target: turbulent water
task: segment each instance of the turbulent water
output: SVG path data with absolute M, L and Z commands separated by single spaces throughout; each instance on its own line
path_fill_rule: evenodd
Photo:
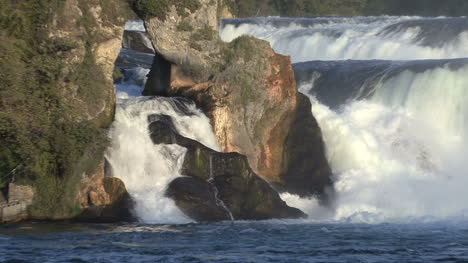
M 135 214 L 142 222 L 155 224 L 164 223 L 186 223 L 191 222 L 175 205 L 173 201 L 165 196 L 167 185 L 174 179 L 183 175 L 178 172 L 183 162 L 186 149 L 177 145 L 154 145 L 150 138 L 149 124 L 148 119 L 151 115 L 166 115 L 171 117 L 177 130 L 181 135 L 198 141 L 213 149 L 219 148 L 207 117 L 198 109 L 193 102 L 179 99 L 156 97 L 141 97 L 142 89 L 146 81 L 146 75 L 150 70 L 140 67 L 125 70 L 125 76 L 122 82 L 117 84 L 117 104 L 114 123 L 110 132 L 111 146 L 106 157 L 112 167 L 113 175 L 123 180 L 129 193 L 135 202 Z
M 120 67 L 125 71 L 123 80 L 116 85 L 118 102 L 115 122 L 110 133 L 112 145 L 107 154 L 114 175 L 122 179 L 136 203 L 135 212 L 142 224 L 128 225 L 30 224 L 0 226 L 0 262 L 302 262 L 468 262 L 468 190 L 468 165 L 465 160 L 468 153 L 468 57 L 468 18 L 357 17 L 275 18 L 225 19 L 219 33 L 226 42 L 246 33 L 269 41 L 276 51 L 292 57 L 299 90 L 309 96 L 312 102 L 312 111 L 322 129 L 328 157 L 334 175 L 336 198 L 333 209 L 322 209 L 315 200 L 283 193 L 282 198 L 310 215 L 306 220 L 276 220 L 260 222 L 225 222 L 213 224 L 196 224 L 182 214 L 172 201 L 163 196 L 168 182 L 181 175 L 179 169 L 186 149 L 175 145 L 154 145 L 149 138 L 148 117 L 154 114 L 171 115 L 180 134 L 199 141 L 214 149 L 218 148 L 207 117 L 189 101 L 140 96 L 151 62 L 151 55 L 122 49 Z M 127 24 L 127 30 L 145 31 L 141 22 L 135 21 Z
M 466 162 L 468 127 L 468 58 L 468 18 L 371 17 L 332 17 L 328 18 L 271 18 L 225 19 L 221 32 L 222 38 L 227 41 L 244 34 L 252 35 L 269 41 L 276 51 L 292 57 L 300 91 L 309 95 L 313 103 L 312 110 L 322 129 L 327 150 L 327 156 L 333 169 L 337 198 L 334 213 L 324 215 L 314 200 L 305 200 L 289 195 L 282 195 L 290 204 L 299 207 L 311 215 L 321 214 L 320 219 L 353 222 L 423 222 L 453 218 L 465 218 L 468 214 L 468 193 L 465 189 L 468 179 Z
M 199 263 L 216 262 L 228 263 L 291 262 L 412 262 L 416 263 L 437 262 L 468 262 L 468 225 L 464 224 L 443 225 L 433 224 L 391 224 L 375 225 L 353 224 L 304 224 L 273 221 L 271 222 L 240 222 L 232 223 L 173 225 L 97 225 L 27 224 L 0 228 L 0 262 L 59 262 L 92 263 L 139 262 L 143 263 L 164 262 L 174 263 L 185 262 Z
M 294 63 L 315 60 L 373 59 L 434 59 L 467 57 L 468 50 L 468 18 L 426 18 L 404 17 L 331 17 L 329 18 L 263 18 L 224 20 L 221 36 L 226 42 L 244 34 L 249 34 L 269 41 L 275 50 L 280 53 L 291 55 Z

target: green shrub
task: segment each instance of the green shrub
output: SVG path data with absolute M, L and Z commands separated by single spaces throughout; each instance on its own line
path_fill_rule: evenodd
M 209 25 L 204 25 L 204 26 L 193 33 L 190 37 L 190 41 L 192 42 L 205 41 L 209 41 L 213 40 L 216 34 L 216 30 L 215 32 Z
M 192 31 L 193 29 L 193 28 L 188 21 L 182 20 L 184 21 L 182 21 L 177 25 L 176 29 L 179 31 Z

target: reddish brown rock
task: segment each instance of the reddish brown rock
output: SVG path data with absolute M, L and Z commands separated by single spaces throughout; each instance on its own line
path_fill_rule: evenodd
M 80 221 L 105 222 L 132 221 L 134 219 L 131 213 L 132 206 L 132 202 L 123 182 L 118 178 L 106 176 L 105 171 L 104 162 L 101 163 L 96 171 L 93 175 L 85 177 L 80 184 L 80 189 L 78 194 L 80 209 L 83 211 L 76 219 Z
M 243 36 L 228 43 L 222 42 L 217 33 L 217 23 L 212 16 L 203 16 L 204 12 L 214 13 L 217 8 L 208 6 L 189 12 L 187 17 L 178 15 L 175 8 L 170 9 L 169 19 L 163 20 L 156 18 L 146 19 L 145 24 L 159 60 L 154 62 L 144 93 L 146 95 L 179 96 L 187 97 L 195 101 L 209 117 L 219 144 L 223 152 L 237 152 L 246 156 L 253 171 L 275 185 L 281 190 L 305 196 L 321 195 L 330 184 L 331 173 L 324 155 L 323 142 L 316 136 L 322 134 L 310 110 L 303 107 L 298 111 L 298 93 L 290 58 L 275 53 L 268 42 L 251 37 Z M 180 23 L 189 23 L 194 30 L 178 32 Z M 297 161 L 291 159 L 298 157 L 298 153 L 312 154 Z M 315 124 L 303 132 L 298 131 L 303 125 Z M 293 169 L 293 164 L 301 164 L 301 169 Z M 313 141 L 303 144 L 302 140 L 310 139 Z M 171 76 L 167 80 L 167 74 L 157 74 L 164 71 Z M 307 120 L 299 120 L 298 116 Z

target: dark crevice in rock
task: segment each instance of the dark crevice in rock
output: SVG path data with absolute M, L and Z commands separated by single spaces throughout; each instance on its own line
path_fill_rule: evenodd
M 155 52 L 155 54 L 149 75 L 148 73 L 148 77 L 143 94 L 145 96 L 166 96 L 168 91 L 170 87 L 171 75 L 171 63 L 167 60 L 161 55 Z
M 291 126 L 289 132 L 284 150 L 284 160 L 286 160 L 285 171 L 280 177 L 282 182 L 275 184 L 275 188 L 281 191 L 293 193 L 303 197 L 308 196 L 316 196 L 323 201 L 327 200 L 330 193 L 327 189 L 332 188 L 332 181 L 331 179 L 332 173 L 325 155 L 325 148 L 320 127 L 311 112 L 311 104 L 308 97 L 298 92 L 297 101 L 297 109 Z

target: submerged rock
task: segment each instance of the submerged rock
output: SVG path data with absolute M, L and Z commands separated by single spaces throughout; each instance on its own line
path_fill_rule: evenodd
M 196 220 L 207 221 L 228 219 L 225 214 L 231 213 L 235 220 L 257 220 L 277 218 L 301 218 L 307 216 L 298 209 L 290 207 L 282 200 L 277 192 L 264 180 L 255 174 L 250 167 L 246 157 L 238 153 L 223 153 L 215 151 L 194 140 L 182 136 L 178 133 L 169 116 L 159 115 L 154 115 L 148 118 L 152 121 L 149 126 L 152 141 L 156 144 L 177 144 L 187 149 L 181 173 L 195 179 L 177 179 L 169 185 L 167 194 L 175 200 L 177 205 L 189 216 Z

